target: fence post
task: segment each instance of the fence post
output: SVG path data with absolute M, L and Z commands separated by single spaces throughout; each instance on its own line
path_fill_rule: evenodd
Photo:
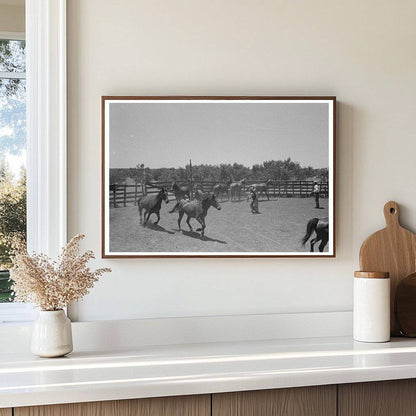
M 189 181 L 190 195 L 192 199 L 194 195 L 193 172 L 193 170 L 191 158 L 189 161 L 190 173 L 188 180 Z
M 143 163 L 142 168 L 142 182 L 141 180 L 142 188 L 142 192 L 145 197 L 147 194 L 146 182 L 146 178 L 145 167 Z
M 116 197 L 116 190 L 117 186 L 118 185 L 114 184 L 113 191 L 113 198 L 114 208 L 117 208 Z
M 138 191 L 137 182 L 135 182 L 135 195 L 134 202 L 134 206 L 136 206 L 137 202 L 137 197 Z
M 127 185 L 124 185 L 124 207 L 128 206 L 127 205 Z

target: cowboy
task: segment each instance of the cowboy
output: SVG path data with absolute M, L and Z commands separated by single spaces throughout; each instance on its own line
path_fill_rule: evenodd
M 251 212 L 254 214 L 258 214 L 259 212 L 258 203 L 258 199 L 257 194 L 254 188 L 255 187 L 251 187 L 249 191 L 249 195 L 250 205 Z
M 319 184 L 315 181 L 313 185 L 313 194 L 315 198 L 315 204 L 316 204 L 315 208 L 318 209 L 320 208 L 319 200 L 320 196 L 320 188 Z

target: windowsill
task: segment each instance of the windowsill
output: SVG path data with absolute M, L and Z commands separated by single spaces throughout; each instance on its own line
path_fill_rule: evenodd
M 101 351 L 78 351 L 60 359 L 41 359 L 26 353 L 0 355 L 0 407 L 4 407 L 137 398 L 279 388 L 411 378 L 416 377 L 416 339 L 397 338 L 388 343 L 368 344 L 355 342 L 349 337 L 320 338 L 258 341 L 226 342 L 156 346 L 144 346 L 132 349 Z
M 0 325 L 23 325 L 31 323 L 34 319 L 35 315 L 35 311 L 32 306 L 27 304 L 21 303 L 0 303 Z

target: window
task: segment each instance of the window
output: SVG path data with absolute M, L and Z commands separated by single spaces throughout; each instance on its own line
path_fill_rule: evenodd
M 4 167 L 9 161 L 9 168 L 13 173 L 13 186 L 19 187 L 21 199 L 17 198 L 20 203 L 8 210 L 27 223 L 25 228 L 22 221 L 13 221 L 22 227 L 16 227 L 14 232 L 20 237 L 26 233 L 28 250 L 44 253 L 55 258 L 66 240 L 66 81 L 66 0 L 58 0 L 51 2 L 40 2 L 36 0 L 25 0 L 25 34 L 0 32 L 0 42 L 5 45 L 0 55 L 0 160 L 4 157 Z M 3 299 L 0 303 L 0 323 L 29 321 L 34 318 L 33 306 L 11 302 L 6 281 L 2 279 L 0 283 Z M 20 176 L 22 164 L 27 166 L 27 193 L 23 192 L 25 178 Z M 27 198 L 26 216 L 21 215 L 25 208 L 23 198 Z
M 26 242 L 26 60 L 25 41 L 21 39 L 0 39 L 0 306 L 0 322 L 13 320 L 28 316 L 25 312 L 28 308 L 24 305 L 12 304 L 6 310 L 3 304 L 13 302 L 13 297 L 8 269 L 11 265 L 10 256 L 13 244 L 20 240 Z

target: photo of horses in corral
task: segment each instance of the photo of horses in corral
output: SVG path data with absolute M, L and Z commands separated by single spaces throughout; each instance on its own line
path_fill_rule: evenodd
M 334 206 L 333 201 L 333 121 L 334 99 L 278 100 L 258 100 L 254 103 L 246 99 L 227 102 L 220 100 L 160 100 L 123 99 L 108 97 L 103 100 L 107 126 L 103 137 L 104 153 L 103 203 L 104 257 L 195 256 L 334 256 L 333 225 Z M 255 135 L 256 145 L 250 139 Z
M 155 226 L 156 216 L 151 216 L 148 224 L 144 227 L 140 225 L 137 207 L 129 206 L 110 210 L 111 227 L 110 232 L 110 250 L 115 251 L 130 252 L 139 248 L 142 252 L 156 249 L 161 252 L 201 251 L 206 252 L 271 252 L 275 251 L 284 252 L 298 252 L 308 254 L 310 250 L 310 245 L 303 245 L 303 239 L 307 231 L 308 222 L 317 215 L 310 198 L 271 198 L 270 202 L 266 200 L 260 202 L 260 215 L 253 216 L 248 207 L 248 202 L 241 199 L 240 203 L 219 202 L 220 210 L 210 206 L 205 220 L 206 226 L 204 236 L 198 229 L 201 224 L 192 216 L 190 220 L 191 229 L 183 219 L 181 226 L 182 232 L 178 225 L 179 212 L 169 213 L 169 211 L 176 202 L 172 197 L 168 204 L 163 203 L 161 210 L 161 220 Z M 320 214 L 323 218 L 328 215 L 327 198 L 322 202 L 323 208 Z M 328 252 L 327 244 L 324 250 Z

